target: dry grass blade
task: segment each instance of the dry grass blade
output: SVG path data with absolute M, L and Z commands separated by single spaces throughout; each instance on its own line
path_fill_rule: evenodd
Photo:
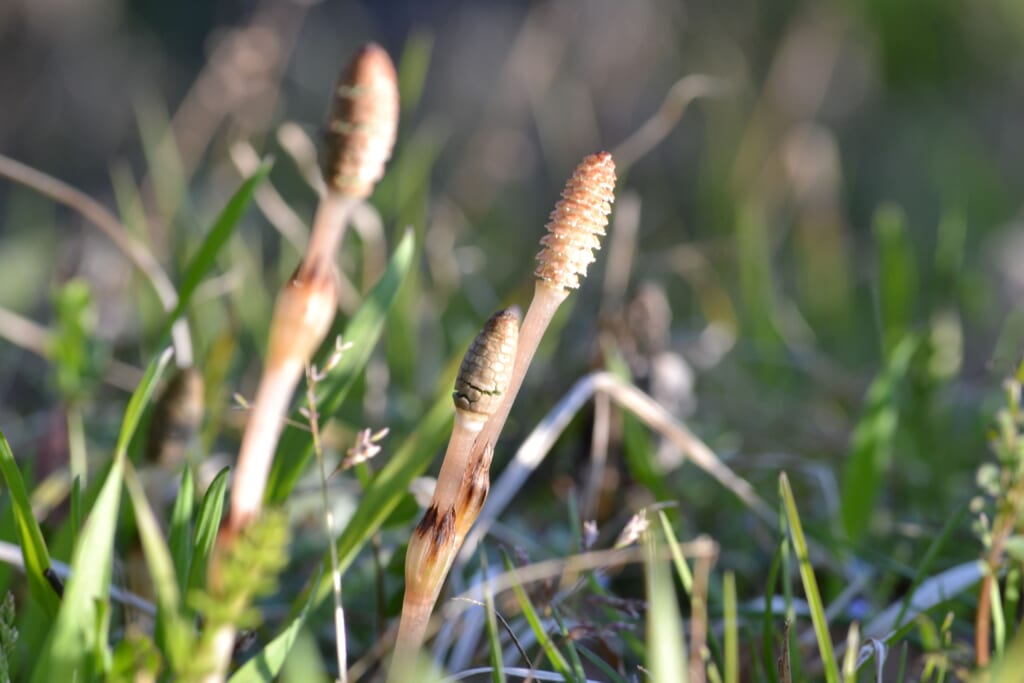
M 586 402 L 596 393 L 606 394 L 617 404 L 633 413 L 648 426 L 670 440 L 698 466 L 709 474 L 746 504 L 753 513 L 774 529 L 777 525 L 777 515 L 757 494 L 748 482 L 737 475 L 721 461 L 713 451 L 648 395 L 610 373 L 597 371 L 579 380 L 550 412 L 520 446 L 513 460 L 492 487 L 491 493 L 478 522 L 459 556 L 464 560 L 471 554 L 489 527 L 505 509 L 531 473 L 535 470 L 554 444 L 558 437 Z
M 74 210 L 103 232 L 151 284 L 165 311 L 173 311 L 178 301 L 176 289 L 152 253 L 136 240 L 130 234 L 113 214 L 93 198 L 66 183 L 4 155 L 0 153 L 0 175 L 26 186 Z M 178 366 L 190 366 L 193 358 L 191 340 L 186 321 L 178 319 L 171 330 Z

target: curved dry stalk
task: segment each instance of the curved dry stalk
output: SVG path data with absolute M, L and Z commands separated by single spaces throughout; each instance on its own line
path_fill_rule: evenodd
M 756 493 L 751 485 L 726 466 L 711 449 L 646 393 L 608 372 L 603 371 L 590 374 L 579 380 L 524 441 L 512 461 L 492 487 L 491 493 L 477 524 L 469 536 L 460 554 L 460 561 L 468 559 L 490 526 L 509 504 L 528 477 L 542 461 L 561 433 L 584 404 L 596 393 L 605 394 L 620 406 L 626 408 L 649 427 L 666 437 L 691 458 L 695 464 L 709 474 L 746 504 L 756 515 L 773 528 L 777 528 L 777 516 L 773 509 Z
M 691 74 L 680 79 L 670 88 L 662 104 L 652 117 L 613 150 L 614 155 L 621 167 L 628 168 L 661 142 L 679 122 L 692 100 L 704 97 L 716 97 L 728 93 L 730 87 L 728 82 L 718 78 L 701 74 Z
M 101 204 L 83 192 L 58 179 L 4 155 L 0 153 L 0 175 L 34 190 L 74 210 L 103 232 L 147 280 L 159 299 L 165 311 L 173 311 L 178 301 L 177 291 L 167 275 L 151 252 L 128 232 L 117 218 Z M 171 332 L 178 367 L 191 366 L 193 356 L 191 338 L 186 320 L 182 317 L 174 323 Z

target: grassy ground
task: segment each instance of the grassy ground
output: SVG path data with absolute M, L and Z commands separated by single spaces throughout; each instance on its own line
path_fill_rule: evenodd
M 314 203 L 319 128 L 337 70 L 363 40 L 381 40 L 399 68 L 403 118 L 389 173 L 355 221 L 341 249 L 342 297 L 333 332 L 354 345 L 314 389 L 328 473 L 356 446 L 360 429 L 389 430 L 374 458 L 327 479 L 337 525 L 350 679 L 382 680 L 402 599 L 405 546 L 421 513 L 423 477 L 436 474 L 450 426 L 453 373 L 481 323 L 500 307 L 528 304 L 537 242 L 565 179 L 582 156 L 606 148 L 618 163 L 617 202 L 599 260 L 549 330 L 495 453 L 491 507 L 448 580 L 427 654 L 453 680 L 543 680 L 905 681 L 1016 680 L 1021 583 L 1021 351 L 1024 345 L 1020 54 L 1024 15 L 1015 2 L 676 3 L 648 1 L 475 6 L 466 2 L 426 13 L 272 3 L 226 21 L 198 59 L 201 27 L 135 3 L 114 19 L 50 18 L 17 3 L 8 20 L 20 39 L 3 47 L 9 111 L 0 114 L 0 150 L 82 189 L 86 198 L 63 195 L 4 162 L 0 193 L 0 427 L 10 447 L 1 451 L 0 539 L 11 546 L 0 575 L 15 601 L 0 608 L 0 674 L 46 681 L 74 669 L 111 678 L 156 670 L 181 679 L 197 674 L 195 617 L 239 619 L 204 579 L 225 485 L 260 372 L 274 295 L 298 263 Z M 324 517 L 307 417 L 297 412 L 278 450 L 269 496 L 282 510 L 257 535 L 228 594 L 256 605 L 238 679 L 322 680 L 339 675 Z M 202 388 L 182 389 L 175 409 L 154 407 L 179 370 L 160 351 L 173 341 L 168 306 L 108 236 L 88 197 L 159 263 L 182 307 Z M 198 415 L 199 434 L 181 448 L 151 443 L 161 424 Z M 143 597 L 143 605 L 92 599 L 111 585 Z M 25 59 L 52 45 L 31 88 L 23 83 Z M 74 568 L 60 601 L 42 570 Z

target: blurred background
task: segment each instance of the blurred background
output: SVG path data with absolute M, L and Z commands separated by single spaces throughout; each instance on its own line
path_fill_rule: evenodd
M 219 210 L 263 155 L 275 158 L 268 189 L 250 210 L 191 314 L 198 360 L 206 376 L 205 452 L 229 458 L 236 451 L 240 416 L 231 412 L 231 394 L 253 395 L 273 295 L 296 263 L 316 198 L 314 153 L 337 72 L 364 40 L 379 41 L 397 61 L 403 90 L 400 137 L 388 176 L 339 259 L 349 285 L 341 307 L 350 314 L 407 225 L 422 239 L 419 266 L 392 317 L 360 398 L 334 419 L 340 444 L 362 426 L 390 426 L 396 444 L 439 390 L 438 379 L 490 313 L 505 304 L 528 304 L 536 243 L 565 178 L 584 155 L 607 148 L 620 165 L 618 200 L 605 250 L 534 366 L 495 463 L 498 472 L 518 442 L 583 373 L 601 366 L 625 372 L 703 437 L 770 501 L 779 469 L 790 471 L 810 526 L 837 548 L 851 548 L 895 573 L 868 601 L 898 595 L 901 567 L 970 499 L 1002 377 L 1015 371 L 1024 341 L 1024 4 L 1016 0 L 691 0 L 275 2 L 7 0 L 0 5 L 0 152 L 78 187 L 114 212 L 154 252 L 174 281 Z M 67 437 L 60 406 L 83 404 L 87 440 L 110 448 L 133 374 L 152 357 L 162 316 L 151 292 L 118 251 L 80 216 L 17 184 L 0 182 L 0 423 L 18 456 L 64 462 Z M 592 516 L 615 533 L 635 509 L 655 499 L 675 500 L 691 533 L 708 533 L 722 543 L 722 563 L 756 583 L 775 544 L 730 495 L 648 434 L 620 418 L 597 490 L 586 490 L 591 416 L 575 422 L 529 484 L 506 523 L 521 532 L 543 529 L 540 543 L 564 544 L 568 531 L 545 527 L 545 519 L 566 520 L 567 492 L 584 489 Z M 20 327 L 26 320 L 63 339 L 78 330 L 84 340 L 70 379 L 55 369 L 52 347 Z M 71 280 L 86 284 L 81 301 L 65 290 Z M 886 540 L 884 552 L 866 543 L 867 533 Z

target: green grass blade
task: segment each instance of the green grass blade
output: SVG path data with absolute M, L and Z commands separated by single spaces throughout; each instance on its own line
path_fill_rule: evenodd
M 481 553 L 481 560 L 484 578 L 483 586 L 486 620 L 485 622 L 489 647 L 489 660 L 492 668 L 491 677 L 492 683 L 506 683 L 501 645 L 497 622 L 497 615 L 493 596 L 487 576 L 487 566 L 485 554 Z
M 799 563 L 799 569 L 802 583 L 811 614 L 812 620 L 827 683 L 840 683 L 839 669 L 831 641 L 824 607 L 810 560 L 806 540 L 799 517 L 795 501 L 786 474 L 782 473 L 780 477 L 780 490 L 793 543 L 793 548 Z
M 685 592 L 688 597 L 692 597 L 693 577 L 668 518 L 663 510 L 658 511 L 660 523 L 672 556 L 672 560 Z
M 148 502 L 143 488 L 133 468 L 129 467 L 125 473 L 125 483 L 133 509 L 146 561 L 156 593 L 157 611 L 155 634 L 156 643 L 170 663 L 173 671 L 179 671 L 184 668 L 189 655 L 190 629 L 181 612 L 181 595 L 170 550 L 164 540 L 157 520 Z
M 82 500 L 81 479 L 77 477 L 73 480 L 70 496 L 70 513 L 69 518 L 71 538 L 71 545 L 73 548 L 77 540 L 77 534 L 81 527 L 82 519 Z
M 305 622 L 307 616 L 314 603 L 312 596 L 298 616 L 277 636 L 270 642 L 257 654 L 249 660 L 230 677 L 230 683 L 249 683 L 273 681 L 283 665 Z
M 168 543 L 174 566 L 174 572 L 179 593 L 183 594 L 187 590 L 190 567 L 192 559 L 192 517 L 194 502 L 194 482 L 191 467 L 186 465 L 183 471 L 180 488 L 172 511 L 168 539 Z
M 4 434 L 0 430 L 0 469 L 10 492 L 15 522 L 31 595 L 43 608 L 50 619 L 56 616 L 59 608 L 59 600 L 42 573 L 50 566 L 50 559 L 47 547 L 38 523 L 33 514 L 30 501 L 19 469 Z
M 595 667 L 600 670 L 610 683 L 629 683 L 629 681 L 620 674 L 597 654 L 582 644 L 577 643 L 576 648 L 581 655 L 586 659 Z
M 569 656 L 569 660 L 575 679 L 579 681 L 586 681 L 586 676 L 585 671 L 574 643 L 564 622 L 555 606 L 551 605 L 550 610 L 552 616 L 555 620 Z
M 169 332 L 173 324 L 186 310 L 197 287 L 215 262 L 218 254 L 230 237 L 251 202 L 257 188 L 271 170 L 272 162 L 268 160 L 263 162 L 256 172 L 245 181 L 232 197 L 215 221 L 186 268 L 179 290 L 178 301 L 174 309 L 168 316 L 158 339 L 164 339 Z
M 346 327 L 343 340 L 355 344 L 343 356 L 333 371 L 319 383 L 318 413 L 327 417 L 337 411 L 348 393 L 358 380 L 384 328 L 386 317 L 402 282 L 412 266 L 415 249 L 415 240 L 411 231 L 405 235 L 396 249 L 385 272 Z M 312 456 L 312 443 L 309 433 L 288 425 L 283 431 L 269 477 L 266 498 L 269 504 L 281 504 L 292 490 Z
M 205 588 L 206 574 L 209 557 L 215 542 L 223 511 L 229 468 L 225 467 L 217 475 L 209 486 L 201 504 L 196 520 L 194 538 L 193 557 L 187 585 L 189 590 Z
M 138 387 L 130 399 L 126 409 L 116 446 L 115 458 L 122 458 L 126 456 L 128 447 L 135 433 L 143 412 L 153 393 L 159 379 L 171 358 L 172 351 L 169 347 L 148 367 Z
M 72 575 L 67 583 L 56 621 L 37 660 L 39 664 L 31 680 L 43 682 L 54 681 L 89 680 L 105 667 L 102 654 L 106 652 L 108 619 L 102 619 L 101 607 L 107 603 L 112 570 L 113 549 L 127 448 L 137 427 L 142 412 L 171 356 L 171 350 L 167 349 L 149 367 L 127 406 L 112 465 L 75 547 L 71 564 Z
M 896 205 L 883 205 L 876 211 L 874 219 L 874 230 L 877 247 L 878 267 L 878 304 L 885 352 L 891 352 L 910 331 L 918 298 L 918 281 L 914 247 L 909 236 L 903 211 Z
M 575 678 L 568 662 L 555 645 L 544 626 L 537 611 L 517 578 L 512 583 L 518 603 L 523 611 L 523 615 L 555 670 L 567 681 L 573 681 Z M 506 569 L 514 574 L 515 568 L 507 554 L 503 554 L 503 558 Z M 670 679 L 656 679 L 654 680 L 670 680 Z
M 120 498 L 124 459 L 118 458 L 107 477 L 100 494 L 87 520 L 74 553 L 72 564 L 72 575 L 66 585 L 64 595 L 55 625 L 44 647 L 32 680 L 42 682 L 57 681 L 90 680 L 99 673 L 102 663 L 96 653 L 106 645 L 100 616 L 100 605 L 107 603 L 111 575 L 113 544 Z
M 674 586 L 664 563 L 659 559 L 654 535 L 648 533 L 645 542 L 645 578 L 648 609 L 646 639 L 646 664 L 652 681 L 674 681 L 686 683 L 688 679 L 686 648 Z
M 731 571 L 725 573 L 723 581 L 724 613 L 724 625 L 725 629 L 724 636 L 725 647 L 724 668 L 724 683 L 739 683 L 739 634 L 735 574 Z
M 891 353 L 886 367 L 872 382 L 866 394 L 864 412 L 853 433 L 851 450 L 843 473 L 840 510 L 844 527 L 850 539 L 856 542 L 868 530 L 878 492 L 884 485 L 883 479 L 889 465 L 900 412 L 900 388 L 905 382 L 912 358 L 919 345 L 918 337 L 910 336 L 903 339 Z

